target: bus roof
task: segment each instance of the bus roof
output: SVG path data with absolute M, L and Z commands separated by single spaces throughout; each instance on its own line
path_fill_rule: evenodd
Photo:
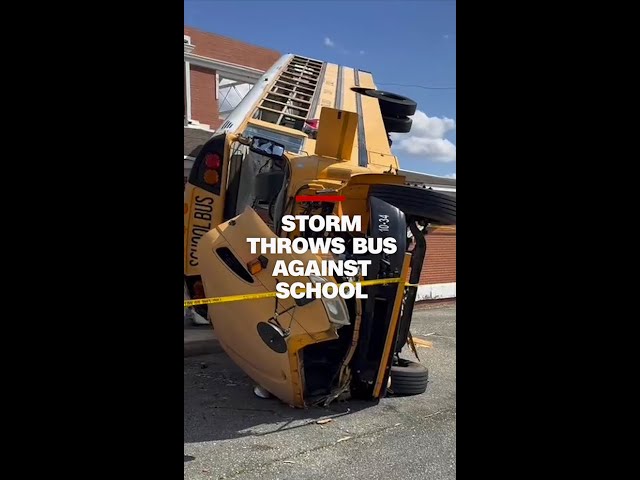
M 365 167 L 371 163 L 397 167 L 397 159 L 392 155 L 378 100 L 373 97 L 360 94 L 365 89 L 377 90 L 371 72 L 292 54 L 282 56 L 257 82 L 220 127 L 219 132 L 236 132 L 262 136 L 283 144 L 287 151 L 297 154 L 303 152 L 314 153 L 316 148 L 314 121 L 319 120 L 324 108 L 345 112 L 350 112 L 357 116 L 357 129 L 348 160 Z

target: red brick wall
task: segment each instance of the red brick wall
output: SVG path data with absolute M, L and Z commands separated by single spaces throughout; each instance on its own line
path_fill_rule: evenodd
M 191 81 L 191 109 L 192 119 L 196 120 L 204 124 L 209 124 L 214 129 L 218 127 L 221 122 L 218 118 L 218 102 L 215 97 L 215 89 L 216 73 L 215 71 L 191 65 L 190 73 Z
M 192 53 L 200 56 L 266 71 L 282 55 L 276 51 L 252 45 L 211 33 L 204 32 L 190 27 L 184 26 L 184 34 L 190 36 L 195 47 Z M 209 124 L 213 130 L 219 127 L 223 121 L 219 119 L 218 101 L 215 97 L 215 71 L 191 65 L 191 107 L 192 119 L 204 124 Z
M 211 33 L 205 32 L 190 27 L 184 26 L 184 34 L 191 37 L 191 41 L 195 46 L 193 54 L 240 65 L 254 68 L 265 71 L 273 65 L 281 56 L 279 52 L 269 49 L 244 43 L 230 38 Z
M 423 285 L 428 284 L 449 283 L 456 282 L 456 230 L 448 228 L 430 232 L 426 237 L 427 243 L 427 253 L 421 274 L 419 283 Z

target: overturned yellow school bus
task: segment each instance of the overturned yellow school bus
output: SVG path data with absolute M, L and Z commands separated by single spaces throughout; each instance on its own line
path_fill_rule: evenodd
M 184 224 L 185 289 L 192 298 L 273 292 L 277 282 L 338 283 L 400 277 L 412 284 L 418 281 L 426 250 L 425 236 L 431 226 L 456 224 L 456 199 L 440 192 L 406 186 L 396 157 L 391 153 L 389 132 L 409 132 L 417 103 L 405 97 L 376 89 L 371 73 L 295 55 L 284 55 L 268 70 L 198 153 L 185 189 Z M 391 390 L 394 394 L 420 394 L 427 388 L 428 370 L 419 363 L 400 358 L 401 349 L 407 344 L 416 289 L 401 283 L 364 286 L 368 299 L 323 298 L 310 300 L 268 298 L 202 306 L 198 313 L 209 319 L 224 350 L 263 389 L 294 406 L 301 407 L 347 397 L 378 399 Z M 347 248 L 343 258 L 372 260 L 366 275 L 274 278 L 273 267 L 278 260 L 316 261 L 319 257 L 308 252 L 262 255 L 251 252 L 247 238 L 307 237 L 341 235 Z M 360 231 L 353 232 L 282 231 L 282 220 L 284 215 L 361 215 Z M 356 237 L 395 238 L 398 249 L 392 254 L 358 255 L 349 248 Z M 326 196 L 344 198 L 328 201 Z

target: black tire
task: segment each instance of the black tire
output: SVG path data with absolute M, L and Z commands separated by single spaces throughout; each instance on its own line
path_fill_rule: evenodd
M 428 369 L 420 363 L 402 359 L 400 359 L 397 365 L 393 365 L 390 370 L 391 385 L 389 390 L 395 395 L 417 395 L 425 392 L 428 384 Z
M 414 115 L 417 108 L 417 103 L 409 98 L 389 92 L 371 89 L 367 89 L 362 93 L 371 97 L 377 98 L 379 101 L 381 112 L 383 116 L 392 117 L 404 117 Z
M 405 213 L 405 215 L 424 219 L 435 225 L 456 225 L 456 198 L 445 193 L 435 191 L 427 189 L 402 185 L 372 185 L 369 192 L 370 196 L 374 196 L 396 207 Z
M 412 124 L 412 119 L 405 117 L 398 117 L 400 118 L 392 117 L 383 117 L 384 126 L 387 133 L 395 132 L 398 133 L 406 133 L 410 132 Z

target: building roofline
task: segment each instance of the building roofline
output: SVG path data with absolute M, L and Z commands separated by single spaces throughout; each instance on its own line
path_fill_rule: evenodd
M 227 78 L 245 83 L 255 83 L 264 73 L 264 71 L 254 68 L 231 63 L 191 53 L 184 51 L 184 61 L 188 62 L 192 65 L 217 71 Z
M 239 39 L 216 33 L 205 31 L 201 29 L 184 24 L 183 25 L 183 30 L 188 29 L 206 35 L 220 37 L 229 40 L 233 42 L 242 44 L 253 47 L 258 49 L 270 51 L 279 55 L 283 55 L 278 51 L 264 46 L 258 45 L 240 40 Z
M 429 174 L 408 170 L 400 169 L 397 174 L 407 177 L 407 183 L 422 183 L 432 185 L 436 185 L 453 188 L 455 189 L 456 185 L 456 179 L 454 178 L 447 177 Z

